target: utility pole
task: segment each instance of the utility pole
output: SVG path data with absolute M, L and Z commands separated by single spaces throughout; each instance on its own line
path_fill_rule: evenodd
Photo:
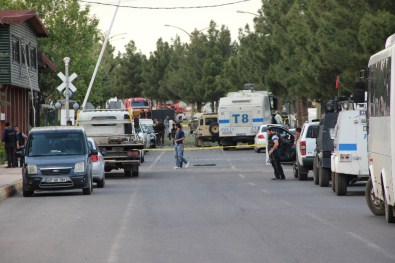
M 69 97 L 70 93 L 69 86 L 69 66 L 70 58 L 68 57 L 66 57 L 63 59 L 65 63 L 65 74 L 66 84 L 65 97 L 66 101 L 65 105 L 66 117 L 66 126 L 69 121 L 70 117 L 69 116 Z

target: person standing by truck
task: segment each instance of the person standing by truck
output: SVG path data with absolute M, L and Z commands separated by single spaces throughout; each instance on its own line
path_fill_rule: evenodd
M 285 176 L 280 162 L 280 149 L 279 151 L 280 143 L 280 135 L 277 134 L 272 127 L 267 128 L 268 138 L 268 142 L 269 150 L 268 152 L 274 172 L 275 176 L 272 180 L 285 180 Z

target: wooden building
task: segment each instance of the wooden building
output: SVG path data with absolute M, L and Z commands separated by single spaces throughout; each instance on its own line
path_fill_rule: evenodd
M 48 32 L 34 10 L 0 10 L 0 90 L 1 96 L 0 101 L 4 102 L 0 106 L 0 128 L 1 134 L 4 130 L 6 121 L 10 122 L 11 126 L 18 125 L 21 131 L 27 133 L 32 126 L 38 126 L 39 122 L 39 102 L 38 98 L 40 90 L 38 78 L 39 70 L 39 65 L 46 64 L 51 70 L 56 71 L 55 65 L 44 55 L 39 53 L 38 37 L 48 37 Z

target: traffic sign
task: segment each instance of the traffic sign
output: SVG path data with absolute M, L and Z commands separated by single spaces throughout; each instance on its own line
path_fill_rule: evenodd
M 65 75 L 61 72 L 60 72 L 57 74 L 59 78 L 64 82 L 56 88 L 60 92 L 62 92 L 66 87 L 66 79 Z M 70 75 L 68 81 L 69 79 L 69 89 L 74 93 L 76 91 L 76 87 L 71 83 L 77 76 L 77 75 L 78 74 L 74 73 Z

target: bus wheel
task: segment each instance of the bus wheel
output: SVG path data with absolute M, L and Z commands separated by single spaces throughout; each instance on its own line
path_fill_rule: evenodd
M 365 196 L 368 207 L 373 214 L 379 216 L 380 216 L 384 215 L 385 211 L 384 210 L 384 205 L 382 201 L 377 198 L 376 197 L 374 193 L 372 180 L 369 178 L 366 184 L 365 192 Z
M 338 196 L 342 196 L 347 194 L 347 179 L 345 175 L 343 174 L 335 173 L 335 191 Z
M 393 207 L 387 203 L 386 196 L 384 193 L 384 204 L 385 214 L 385 218 L 388 223 L 395 223 L 395 218 L 393 213 L 394 211 Z

